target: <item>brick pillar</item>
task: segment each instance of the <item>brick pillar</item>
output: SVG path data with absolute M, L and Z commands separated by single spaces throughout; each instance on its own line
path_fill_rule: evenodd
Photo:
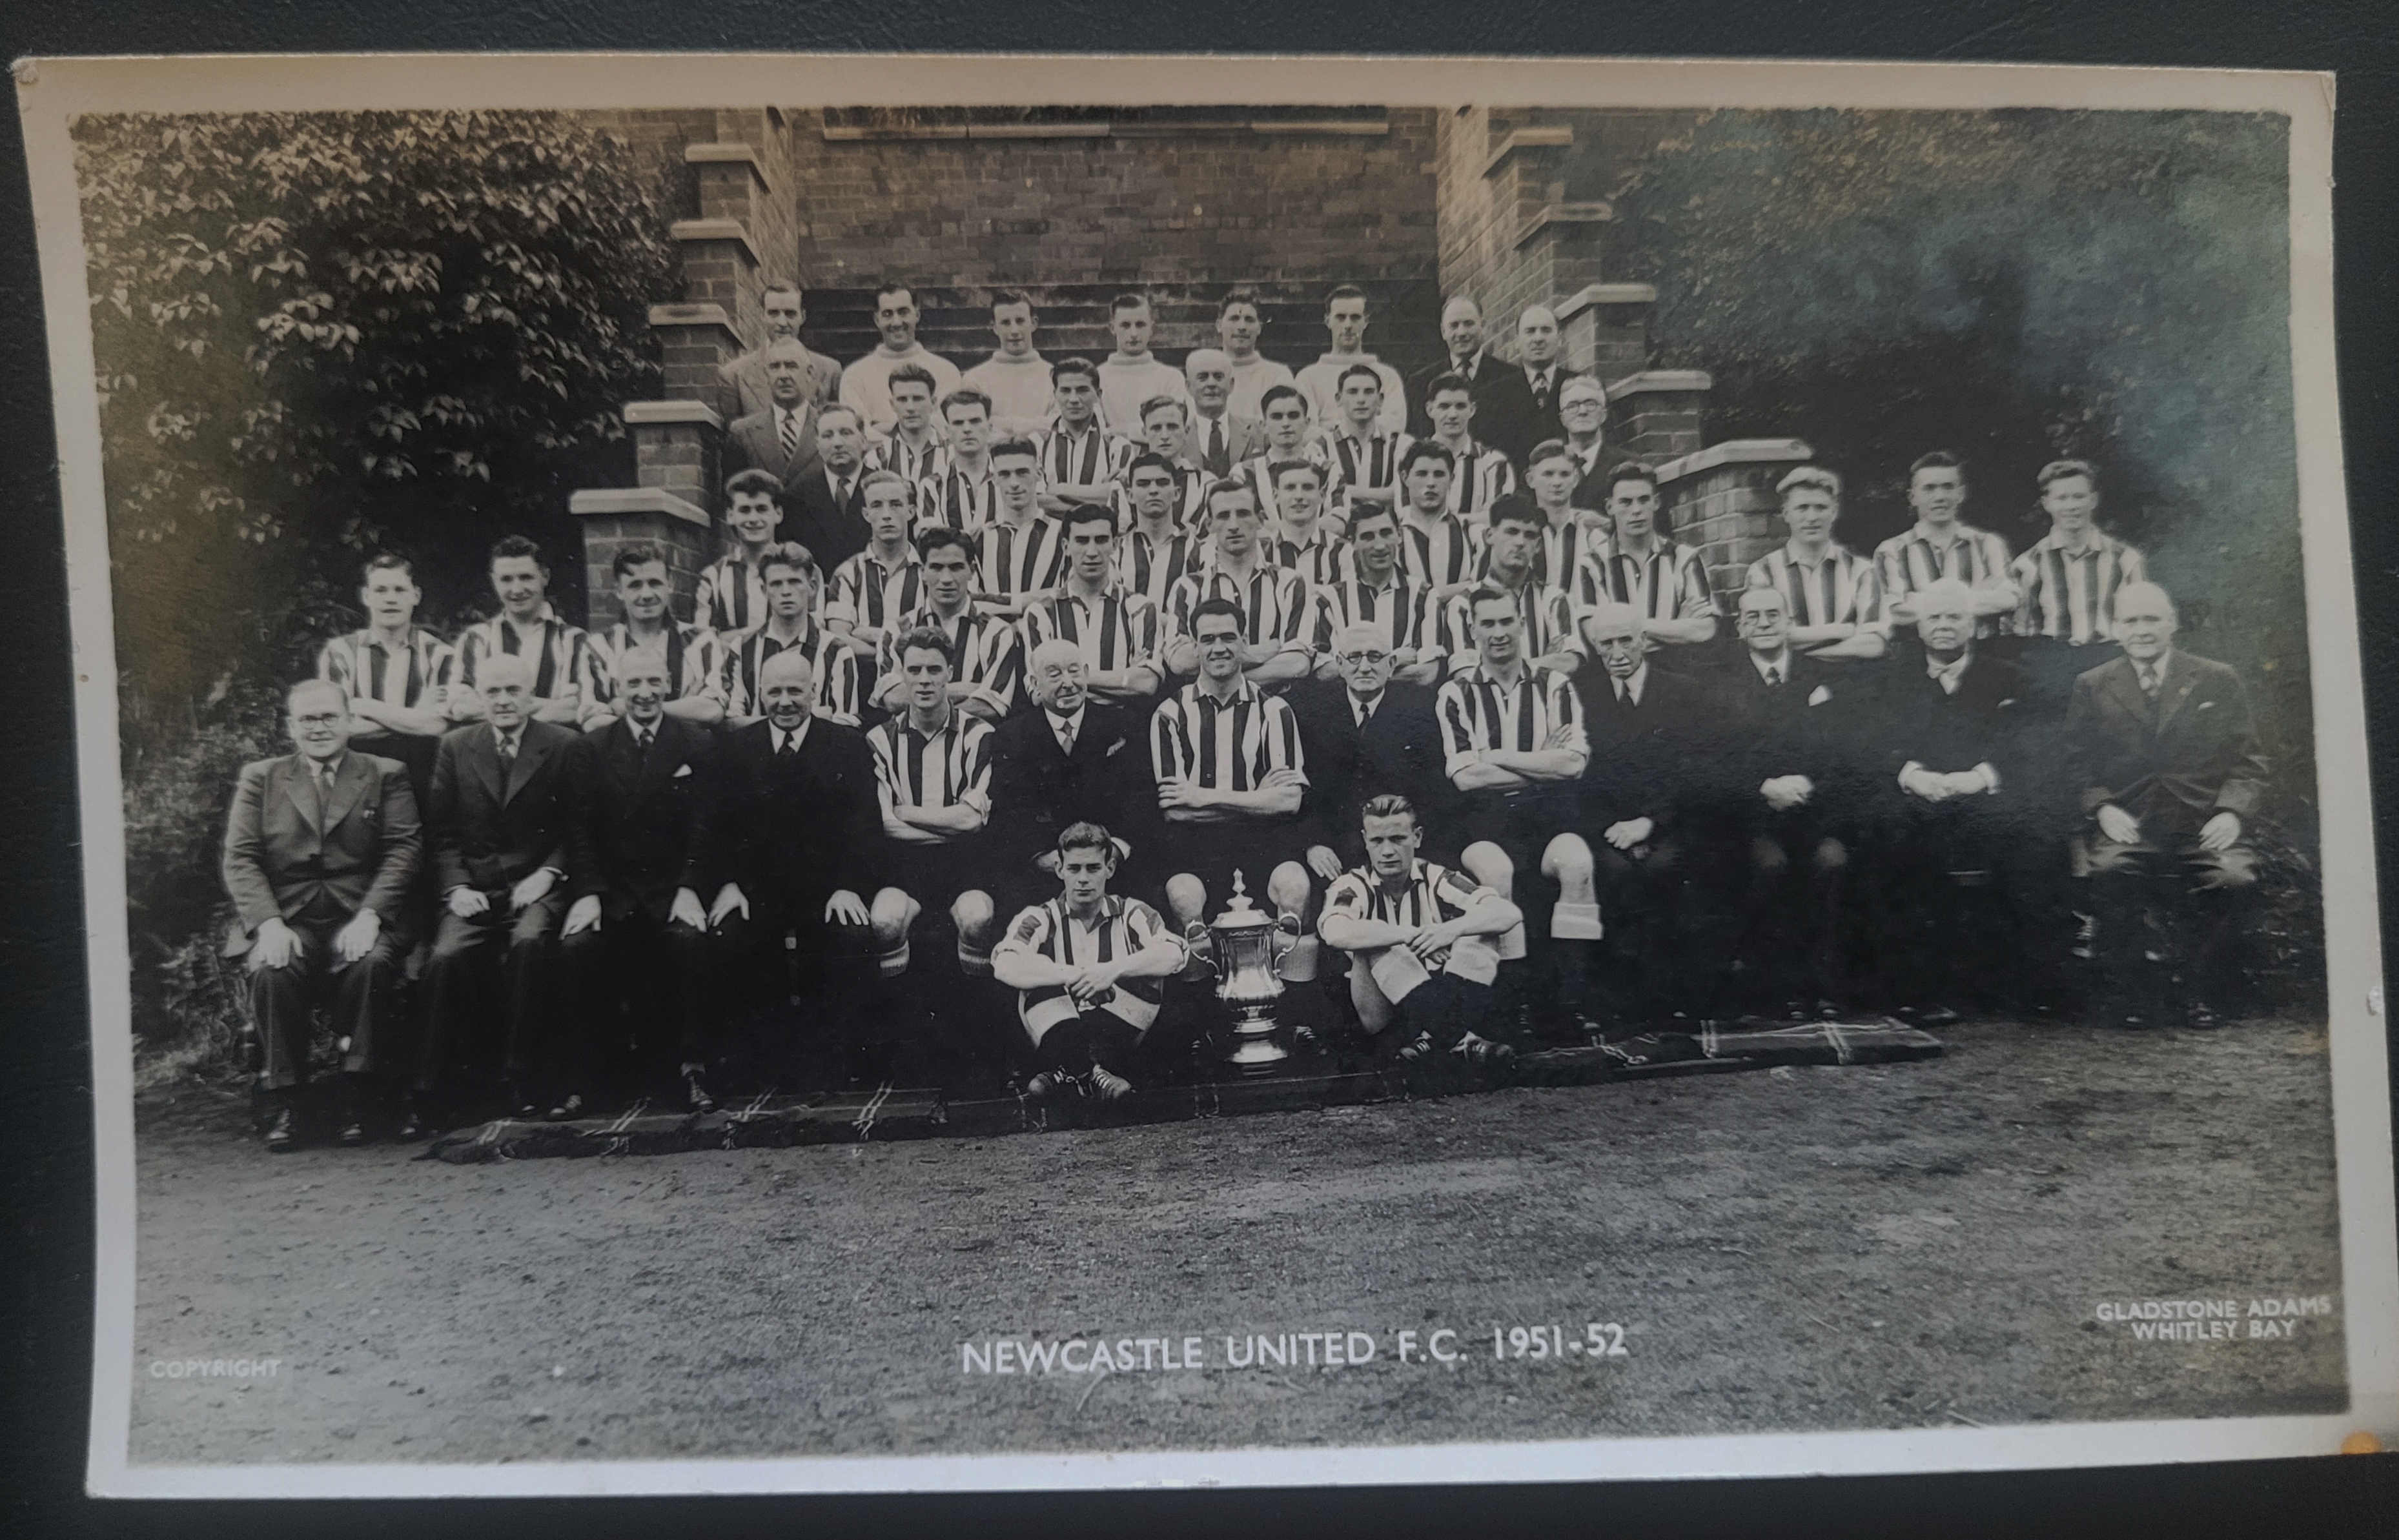
M 1564 361 L 1575 371 L 1594 373 L 1604 381 L 1624 378 L 1647 368 L 1649 360 L 1647 316 L 1659 296 L 1653 285 L 1627 283 L 1589 283 L 1554 307 L 1561 328 Z
M 1748 564 L 1788 538 L 1778 519 L 1780 501 L 1773 486 L 1788 470 L 1813 458 L 1811 448 L 1800 439 L 1729 439 L 1657 466 L 1673 537 L 1701 549 L 1713 587 L 1730 616 Z
M 617 553 L 627 545 L 644 541 L 657 546 L 666 553 L 673 597 L 670 610 L 678 619 L 690 620 L 698 574 L 716 553 L 710 517 L 702 508 L 663 489 L 647 486 L 625 489 L 584 489 L 570 495 L 570 511 L 579 519 L 584 542 L 589 624 L 595 631 L 624 619 L 614 593 L 612 565 Z
M 1703 443 L 1703 410 L 1713 378 L 1701 371 L 1647 371 L 1606 384 L 1609 399 L 1607 442 L 1623 455 L 1653 465 L 1699 453 Z

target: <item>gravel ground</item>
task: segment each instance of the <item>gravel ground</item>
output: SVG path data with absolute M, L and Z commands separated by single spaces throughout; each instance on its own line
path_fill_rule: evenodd
M 193 1086 L 145 1095 L 139 1109 L 139 1268 L 131 1455 L 137 1463 L 429 1462 L 1174 1448 L 1657 1435 L 2337 1411 L 2346 1405 L 2325 1042 L 2321 1025 L 2261 1020 L 2221 1032 L 2130 1034 L 1990 1021 L 1945 1028 L 1943 1058 L 1884 1067 L 1791 1069 L 1060 1134 L 452 1167 L 389 1146 L 264 1155 L 230 1095 Z M 2236 1300 L 2235 1339 L 2159 1343 L 2097 1318 L 2104 1302 Z M 1370 1362 L 1230 1368 L 1227 1339 L 1325 1332 L 1373 1338 Z M 969 1372 L 966 1345 L 1080 1338 L 1119 1371 Z M 1493 1358 L 1495 1323 L 1624 1351 Z M 275 1358 L 272 1378 L 163 1378 L 154 1364 Z M 2248 1336 L 2251 1300 L 2330 1302 L 2274 1338 Z M 1190 1335 L 1200 1338 L 1198 1368 L 1166 1367 Z

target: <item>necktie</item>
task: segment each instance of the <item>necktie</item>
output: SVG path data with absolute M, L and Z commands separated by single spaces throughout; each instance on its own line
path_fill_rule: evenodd
M 837 477 L 835 480 L 835 501 L 837 508 L 847 510 L 849 501 L 849 480 L 846 477 Z
M 641 728 L 636 730 L 635 736 L 638 755 L 645 761 L 654 744 L 655 738 L 655 730 L 650 728 Z
M 1070 720 L 1061 720 L 1057 725 L 1057 737 L 1063 750 L 1071 757 L 1076 738 L 1075 725 Z
M 1550 397 L 1550 385 L 1547 373 L 1536 376 L 1534 383 L 1534 392 L 1537 409 L 1546 412 Z
M 2145 695 L 2153 699 L 2157 697 L 2162 686 L 2162 671 L 2153 664 L 2136 663 L 2136 669 L 2141 688 Z
M 1765 681 L 1769 687 L 1779 687 L 1782 682 L 1781 665 L 1769 665 L 1765 671 Z
M 780 421 L 779 437 L 782 449 L 787 455 L 796 451 L 799 439 L 799 424 L 796 410 L 784 409 L 779 412 Z
M 498 754 L 505 772 L 511 767 L 517 753 L 517 741 L 513 735 L 503 734 L 499 737 L 497 743 Z
M 310 762 L 310 774 L 318 824 L 322 827 L 326 817 L 331 779 L 330 767 L 322 762 Z
M 1213 473 L 1219 476 L 1226 474 L 1228 468 L 1226 453 L 1223 423 L 1220 418 L 1212 420 L 1207 453 L 1207 464 Z
M 798 755 L 796 733 L 778 729 L 778 736 L 779 740 L 778 750 L 778 758 L 786 762 L 796 759 Z
M 1356 705 L 1357 724 L 1362 731 L 1374 715 L 1375 703 L 1370 701 L 1358 701 Z

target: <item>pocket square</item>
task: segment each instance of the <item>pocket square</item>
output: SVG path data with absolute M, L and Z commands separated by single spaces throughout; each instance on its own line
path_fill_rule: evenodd
M 672 773 L 671 778 L 680 778 L 688 777 L 693 774 L 693 767 L 687 763 L 678 766 Z
M 1825 703 L 1832 697 L 1828 686 L 1819 684 L 1809 696 L 1807 705 L 1813 707 Z
M 2219 703 L 2214 700 L 2209 700 L 2202 702 L 2197 709 L 2202 710 L 2213 709 Z
M 1104 757 L 1113 757 L 1126 747 L 1127 739 L 1119 738 L 1110 745 Z

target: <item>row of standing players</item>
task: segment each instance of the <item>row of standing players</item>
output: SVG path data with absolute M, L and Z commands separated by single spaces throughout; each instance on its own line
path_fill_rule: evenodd
M 724 1003 L 706 985 L 727 949 L 806 1000 L 920 1043 L 955 1007 L 950 958 L 979 976 L 1007 912 L 1020 930 L 1064 859 L 1058 838 L 1070 824 L 1111 825 L 1118 889 L 1163 896 L 1159 934 L 1186 952 L 1237 868 L 1263 881 L 1291 940 L 1282 971 L 1299 982 L 1317 971 L 1310 916 L 1325 940 L 1343 930 L 1333 897 L 1362 886 L 1370 907 L 1394 901 L 1360 862 L 1377 795 L 1405 798 L 1412 832 L 1445 865 L 1425 881 L 1513 906 L 1522 888 L 1550 900 L 1528 926 L 1511 906 L 1500 954 L 1529 953 L 1500 977 L 1499 1020 L 1622 1022 L 1764 1003 L 1846 1003 L 1855 963 L 1892 1003 L 1923 1004 L 2009 955 L 2054 882 L 2037 850 L 2121 846 L 2120 868 L 2192 855 L 2151 792 L 2188 811 L 2189 776 L 2142 777 L 2095 809 L 2095 843 L 2049 776 L 2062 659 L 2070 672 L 2107 652 L 2050 631 L 2027 640 L 2050 682 L 2023 681 L 2007 639 L 1980 635 L 2003 612 L 2020 615 L 2036 597 L 1985 580 L 1937 577 L 1888 604 L 1850 574 L 1846 552 L 1805 547 L 1830 531 L 1838 483 L 1821 471 L 1796 473 L 1782 489 L 1794 543 L 1754 568 L 1739 609 L 1744 668 L 1674 667 L 1659 654 L 1689 637 L 1659 613 L 1660 584 L 1620 597 L 1604 564 L 1626 555 L 1646 477 L 1611 481 L 1611 530 L 1556 517 L 1552 497 L 1503 497 L 1445 620 L 1362 618 L 1335 596 L 1405 583 L 1406 520 L 1365 498 L 1348 506 L 1349 577 L 1283 599 L 1274 627 L 1241 600 L 1295 591 L 1256 558 L 1264 521 L 1254 487 L 1227 479 L 1209 490 L 1209 549 L 1155 655 L 1175 673 L 1197 672 L 1144 723 L 1123 710 L 1156 687 L 1157 665 L 1098 650 L 1145 598 L 1116 583 L 1115 517 L 1085 505 L 1056 521 L 1064 582 L 940 603 L 861 637 L 855 611 L 846 636 L 816 621 L 812 559 L 781 542 L 767 620 L 692 669 L 710 635 L 664 617 L 665 571 L 651 552 L 617 563 L 630 620 L 595 642 L 547 612 L 537 555 L 504 541 L 492 571 L 504 612 L 447 653 L 405 623 L 415 594 L 404 564 L 370 571 L 363 597 L 378 623 L 326 652 L 325 673 L 362 720 L 359 747 L 399 749 L 425 787 L 441 909 L 422 993 L 413 1089 L 440 1090 L 460 1034 L 496 1051 L 511 1106 L 534 1097 L 570 1115 L 589 1090 L 625 995 L 597 979 L 649 941 L 668 965 L 631 977 L 685 979 L 654 1020 L 675 1017 L 689 1095 L 705 1101 Z M 2245 850 L 2215 816 L 2249 813 L 2262 781 L 2237 681 L 2171 648 L 2171 605 L 2126 579 L 2127 549 L 2087 529 L 2083 553 L 2112 558 L 2110 590 L 2048 584 L 2076 624 L 2078 600 L 2106 627 L 2135 589 L 2171 654 L 2218 697 L 2184 715 L 2239 739 L 2202 831 L 2200 888 L 2238 886 Z M 286 1040 L 315 973 L 373 973 L 390 967 L 394 944 L 359 951 L 355 903 L 346 945 L 321 934 L 323 968 L 304 942 L 273 936 L 256 982 L 274 1081 L 304 1072 Z M 692 723 L 732 716 L 728 751 L 806 768 L 779 795 L 728 792 L 706 763 L 712 737 Z M 374 1058 L 390 1007 L 357 980 L 336 986 L 355 1069 Z M 1911 613 L 1924 634 L 1921 669 L 1860 669 L 1846 655 Z M 988 631 L 1013 630 L 1034 700 L 1010 712 L 985 673 Z M 968 546 L 925 530 L 912 551 L 937 597 L 965 586 Z M 1579 529 L 1587 547 L 1576 600 L 1527 570 Z M 259 807 L 238 798 L 226 871 L 238 899 Z M 454 708 L 423 692 L 452 670 L 456 699 L 487 720 L 424 749 Z M 492 668 L 522 678 L 524 723 L 512 733 L 493 708 Z M 590 748 L 554 758 L 538 718 L 587 723 Z M 1075 1069 L 1054 1033 L 1049 1070 L 1090 1086 L 1125 1077 L 1098 1061 Z M 805 713 L 779 727 L 771 683 L 806 676 Z M 1847 597 L 1860 616 L 1825 636 L 1810 601 Z M 1372 970 L 1350 967 L 1359 1020 L 1380 1026 Z M 682 828 L 659 861 L 640 830 L 655 816 Z M 860 736 L 837 718 L 845 703 L 889 713 Z M 1897 738 L 1939 750 L 1877 768 Z M 1918 465 L 1918 484 L 1956 480 L 1954 465 Z M 1967 534 L 1928 544 L 1936 558 L 1975 548 Z M 1593 966 L 1606 900 L 1610 962 Z M 909 511 L 915 500 L 895 478 L 875 484 Z M 1061 923 L 1053 952 L 1091 939 Z M 1076 765 L 1103 738 L 1096 779 Z M 243 902 L 252 943 L 266 905 Z M 1951 923 L 1961 902 L 1978 912 L 1966 930 Z

